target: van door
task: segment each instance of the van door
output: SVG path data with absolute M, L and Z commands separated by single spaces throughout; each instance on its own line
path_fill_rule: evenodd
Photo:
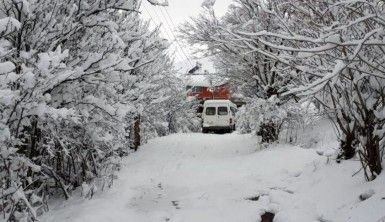
M 235 119 L 237 111 L 238 110 L 234 107 L 230 106 L 230 125 L 234 126 L 233 127 L 234 130 L 235 128 L 235 123 L 236 125 L 235 120 Z
M 204 127 L 208 127 L 215 126 L 217 122 L 217 110 L 215 106 L 207 106 L 209 107 L 205 107 L 204 114 Z
M 229 126 L 230 124 L 230 111 L 228 106 L 224 105 L 218 105 L 217 110 L 218 126 Z

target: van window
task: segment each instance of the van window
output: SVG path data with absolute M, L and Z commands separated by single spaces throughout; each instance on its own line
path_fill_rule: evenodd
M 237 114 L 237 109 L 233 107 L 230 107 L 232 113 L 235 117 L 236 112 Z
M 226 107 L 218 107 L 218 115 L 228 115 L 228 108 Z
M 211 115 L 215 115 L 216 109 L 215 107 L 207 107 L 206 110 L 206 115 L 213 116 Z

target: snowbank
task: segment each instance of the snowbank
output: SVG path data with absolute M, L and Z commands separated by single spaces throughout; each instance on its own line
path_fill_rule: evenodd
M 380 222 L 385 215 L 385 174 L 379 176 L 374 182 L 366 183 L 361 173 L 351 177 L 361 167 L 358 161 L 348 161 L 338 164 L 324 156 L 317 154 L 316 149 L 308 149 L 287 145 L 276 145 L 262 150 L 258 147 L 256 138 L 250 135 L 227 134 L 223 135 L 179 134 L 152 140 L 139 151 L 127 159 L 117 181 L 112 189 L 98 194 L 91 200 L 85 200 L 75 197 L 63 204 L 54 206 L 49 213 L 43 216 L 42 221 L 99 222 L 137 221 L 144 222 L 168 221 L 177 222 L 254 222 L 260 220 L 260 216 L 266 211 L 276 213 L 274 222 L 318 222 L 323 221 L 348 222 Z M 324 141 L 317 144 L 317 150 L 327 150 L 330 142 Z M 366 195 L 367 199 L 362 201 L 359 195 Z M 318 137 L 324 140 L 329 138 Z

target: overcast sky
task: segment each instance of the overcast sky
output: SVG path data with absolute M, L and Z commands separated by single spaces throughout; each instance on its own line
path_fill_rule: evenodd
M 183 45 L 181 50 L 177 43 L 174 39 L 177 34 L 176 28 L 186 21 L 187 21 L 192 17 L 199 15 L 203 10 L 201 6 L 204 0 L 169 0 L 169 6 L 164 8 L 150 5 L 147 1 L 144 0 L 141 9 L 143 17 L 151 20 L 153 25 L 157 25 L 162 24 L 161 29 L 164 37 L 171 40 L 173 42 L 173 46 L 170 51 L 172 52 L 176 52 L 175 59 L 177 63 L 181 66 L 187 66 L 191 65 L 186 61 L 186 55 L 190 60 L 192 64 L 196 61 L 192 57 L 191 50 L 189 46 Z M 215 11 L 217 16 L 223 16 L 232 0 L 217 0 L 214 6 Z M 210 67 L 206 67 L 206 69 L 211 69 Z M 184 44 L 183 43 L 179 41 L 180 44 Z M 207 63 L 204 60 L 203 63 Z M 209 66 L 210 64 L 206 65 Z

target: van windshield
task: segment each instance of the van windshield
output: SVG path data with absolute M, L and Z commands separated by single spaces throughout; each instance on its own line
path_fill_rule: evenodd
M 218 115 L 228 115 L 228 108 L 226 107 L 218 107 Z
M 213 116 L 211 115 L 215 115 L 216 109 L 215 107 L 207 107 L 206 110 L 206 115 Z

